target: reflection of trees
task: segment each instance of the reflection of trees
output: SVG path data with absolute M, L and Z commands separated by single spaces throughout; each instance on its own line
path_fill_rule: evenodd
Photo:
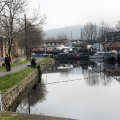
M 120 84 L 120 77 L 116 77 L 117 82 L 119 82 Z
M 112 83 L 113 79 L 113 77 L 109 76 L 104 73 L 100 71 L 101 72 L 97 72 L 90 70 L 92 71 L 88 70 L 88 77 L 87 84 L 90 86 L 101 85 L 99 84 L 106 86 Z
M 45 100 L 45 97 L 47 93 L 46 86 L 42 84 L 38 84 L 34 86 L 26 95 L 26 96 L 22 102 L 19 106 L 17 110 L 19 112 L 23 112 L 28 113 L 28 111 L 30 108 L 30 106 L 32 106 L 39 102 L 41 102 Z
M 112 79 L 113 80 L 114 79 L 118 81 L 119 83 L 120 79 L 120 64 L 116 63 L 117 64 L 104 64 L 104 71 L 103 71 L 106 76 L 107 76 L 109 80 Z
M 88 68 L 88 64 L 86 63 L 84 63 L 79 66 L 81 66 L 83 70 L 87 70 Z
M 28 103 L 32 106 L 38 102 L 41 102 L 45 100 L 45 96 L 47 92 L 46 89 L 45 85 L 41 84 L 43 85 L 40 84 L 39 85 L 35 85 L 33 89 L 28 93 L 28 95 L 24 101 L 25 105 L 26 103 L 27 105 L 28 101 L 30 102 Z M 28 99 L 29 99 L 29 100 L 28 100 Z
M 117 64 L 112 65 L 110 64 L 105 64 L 104 67 L 104 71 L 103 72 L 108 76 L 114 76 L 112 77 L 116 76 L 120 76 L 120 66 Z
M 88 77 L 87 81 L 86 81 L 88 85 L 93 86 L 100 84 L 99 83 L 99 77 L 97 73 L 90 71 L 88 71 Z
M 36 85 L 36 87 L 33 87 L 35 88 L 30 91 L 30 97 L 29 95 L 30 100 L 28 101 L 30 101 L 30 105 L 33 105 L 37 103 L 37 102 L 41 102 L 45 100 L 46 93 L 47 93 L 45 85 L 41 84 L 43 85 L 39 84 L 40 85 Z
M 113 79 L 113 77 L 109 76 L 105 75 L 107 74 L 102 73 L 100 77 L 101 77 L 101 81 L 102 85 L 106 86 L 112 83 Z

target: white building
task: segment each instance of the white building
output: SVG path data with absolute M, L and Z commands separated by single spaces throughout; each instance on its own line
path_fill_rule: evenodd
M 102 44 L 100 43 L 95 43 L 92 45 L 93 49 L 96 49 L 98 51 L 104 51 L 104 48 Z

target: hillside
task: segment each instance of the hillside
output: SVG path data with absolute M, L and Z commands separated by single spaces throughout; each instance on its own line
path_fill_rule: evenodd
M 80 35 L 82 26 L 80 25 L 76 26 L 72 26 L 61 28 L 53 29 L 45 31 L 45 39 L 50 38 L 54 38 L 52 37 L 57 38 L 59 36 L 65 36 L 65 34 L 67 38 L 78 39 L 80 38 Z

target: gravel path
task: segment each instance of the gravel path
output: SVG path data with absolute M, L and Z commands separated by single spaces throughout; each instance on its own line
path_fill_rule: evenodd
M 26 68 L 26 66 L 27 68 L 30 63 L 28 63 L 26 64 L 18 65 L 14 67 L 12 67 L 10 72 L 0 72 L 0 77 L 7 75 L 12 73 L 17 72 Z
M 19 71 L 24 69 L 30 65 L 30 63 L 25 63 L 27 64 L 18 65 L 14 67 L 12 67 L 10 72 L 1 72 L 0 70 L 0 77 L 2 77 L 9 74 L 16 72 L 20 72 Z M 37 61 L 43 60 L 45 58 L 41 58 Z

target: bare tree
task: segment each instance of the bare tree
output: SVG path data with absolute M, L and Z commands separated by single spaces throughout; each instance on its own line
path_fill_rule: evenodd
M 25 21 L 23 22 L 26 22 L 22 24 L 18 33 L 19 35 L 19 39 L 18 37 L 19 41 L 19 45 L 20 47 L 25 49 L 25 51 L 27 59 L 30 59 L 31 57 L 32 48 L 37 47 L 41 47 L 39 46 L 43 45 L 43 36 L 44 36 L 42 27 L 37 25 L 26 19 L 26 18 L 25 16 Z
M 92 23 L 88 23 L 86 24 L 85 24 L 81 32 L 82 39 L 84 39 L 88 41 L 92 41 L 91 42 L 96 40 L 98 36 L 98 29 L 96 25 Z
M 115 31 L 115 29 L 113 28 L 108 24 L 104 22 L 100 22 L 102 23 L 99 25 L 99 41 L 103 42 L 107 41 L 105 42 L 110 41 L 108 40 L 113 38 L 111 37 L 113 37 L 111 33 Z
M 117 31 L 120 31 L 120 21 L 118 21 L 115 27 Z
M 5 5 L 9 2 L 5 0 L 1 0 L 0 3 L 0 14 L 2 12 L 5 6 Z
M 0 16 L 1 20 L 0 18 L 0 24 L 4 34 L 4 36 L 6 36 L 8 44 L 8 52 L 9 56 L 11 54 L 11 50 L 14 38 L 14 33 L 17 19 L 19 18 L 20 14 L 24 12 L 24 10 L 26 3 L 25 5 L 26 1 L 24 0 L 2 0 L 0 3 L 1 9 Z

